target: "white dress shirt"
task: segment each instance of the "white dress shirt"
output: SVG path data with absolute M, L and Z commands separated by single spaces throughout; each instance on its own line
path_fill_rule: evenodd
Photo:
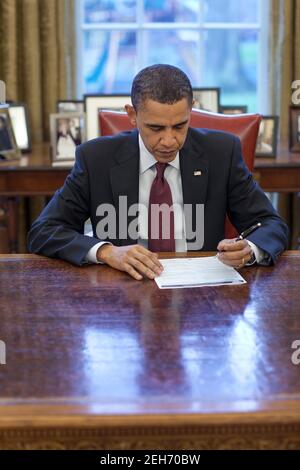
M 139 204 L 143 205 L 147 210 L 147 211 L 140 211 L 139 220 L 139 236 L 138 243 L 147 248 L 148 248 L 148 209 L 151 186 L 156 176 L 156 170 L 155 165 L 157 161 L 150 152 L 146 148 L 140 135 L 139 136 L 140 158 L 139 189 Z M 173 205 L 177 205 L 183 208 L 183 195 L 180 168 L 179 151 L 174 160 L 168 164 L 164 172 L 164 176 L 170 187 Z M 175 248 L 176 252 L 187 252 L 187 247 L 185 234 L 184 217 L 178 211 L 174 211 L 174 228 Z
M 139 176 L 139 203 L 148 209 L 149 199 L 151 187 L 156 175 L 156 170 L 155 165 L 157 161 L 151 153 L 146 148 L 140 134 L 139 136 L 140 165 Z M 179 154 L 179 151 L 174 160 L 170 162 L 165 170 L 164 175 L 171 189 L 173 203 L 183 208 L 183 196 Z M 176 252 L 186 252 L 187 248 L 184 217 L 182 216 L 182 212 L 174 211 L 174 224 L 175 246 Z M 139 234 L 138 243 L 148 249 L 148 218 L 145 211 L 140 211 L 139 218 Z M 92 263 L 102 264 L 97 259 L 97 251 L 102 245 L 109 242 L 99 242 L 90 249 L 86 256 L 86 261 Z M 264 252 L 253 243 L 247 240 L 253 251 L 257 262 L 260 262 L 264 257 Z

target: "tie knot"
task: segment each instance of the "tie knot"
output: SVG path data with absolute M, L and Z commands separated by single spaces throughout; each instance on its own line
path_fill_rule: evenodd
M 158 162 L 156 163 L 157 177 L 159 178 L 163 178 L 164 176 L 164 172 L 168 164 L 166 163 L 162 163 Z

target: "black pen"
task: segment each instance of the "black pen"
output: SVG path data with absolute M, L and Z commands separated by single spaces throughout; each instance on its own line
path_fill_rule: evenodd
M 236 241 L 242 240 L 244 239 L 250 234 L 258 228 L 261 227 L 262 224 L 259 222 L 242 232 L 236 239 Z

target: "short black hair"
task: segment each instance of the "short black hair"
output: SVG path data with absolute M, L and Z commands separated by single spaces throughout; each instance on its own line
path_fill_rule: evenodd
M 136 111 L 147 99 L 148 99 L 165 104 L 173 104 L 184 98 L 188 100 L 189 105 L 192 107 L 193 95 L 192 87 L 188 76 L 180 69 L 174 66 L 166 64 L 155 64 L 141 70 L 135 77 L 132 84 L 131 95 L 132 104 Z

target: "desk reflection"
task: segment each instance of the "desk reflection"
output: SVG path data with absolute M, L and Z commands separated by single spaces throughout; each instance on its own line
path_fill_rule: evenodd
M 237 329 L 238 322 L 243 321 L 243 316 L 249 302 L 250 292 L 248 285 L 187 289 L 159 290 L 154 281 L 133 282 L 129 279 L 126 283 L 123 273 L 114 273 L 115 284 L 118 277 L 123 278 L 118 289 L 111 285 L 109 268 L 104 268 L 108 272 L 104 279 L 101 268 L 89 271 L 88 276 L 95 289 L 101 285 L 101 296 L 106 295 L 98 299 L 99 313 L 98 326 L 85 327 L 85 372 L 87 380 L 94 392 L 98 389 L 99 394 L 111 393 L 115 396 L 137 396 L 141 394 L 147 399 L 155 400 L 164 396 L 169 400 L 183 400 L 187 395 L 209 400 L 220 393 L 220 381 L 224 382 L 222 386 L 226 396 L 230 397 L 234 386 L 239 378 L 237 371 L 231 367 L 240 354 L 239 348 L 232 348 L 232 339 Z M 243 346 L 248 352 L 249 359 L 244 368 L 251 363 L 251 352 L 252 344 L 250 340 Z M 232 354 L 230 364 L 223 360 L 230 346 Z M 105 325 L 106 319 L 109 315 L 109 325 Z M 210 374 L 213 366 L 216 374 Z M 111 384 L 106 383 L 109 375 Z

